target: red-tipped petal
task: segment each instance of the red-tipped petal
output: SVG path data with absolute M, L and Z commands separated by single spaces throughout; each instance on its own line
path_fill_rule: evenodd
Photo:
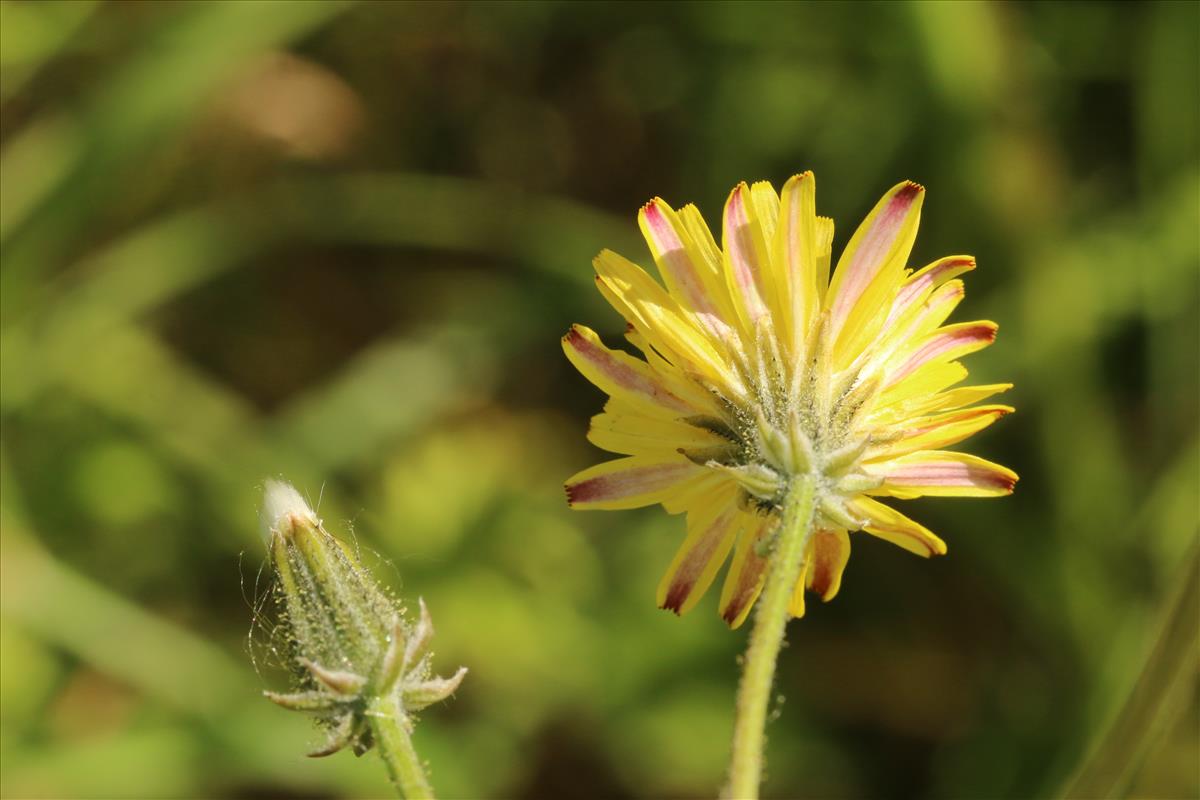
M 996 339 L 997 325 L 993 322 L 981 321 L 947 326 L 928 335 L 910 356 L 888 375 L 888 386 L 895 385 L 924 365 L 936 362 L 949 362 L 988 346 Z
M 810 546 L 809 564 L 805 581 L 807 588 L 819 595 L 826 602 L 834 598 L 839 591 L 842 576 L 850 554 L 850 543 L 847 531 L 839 530 L 817 530 L 813 534 Z
M 688 520 L 688 536 L 680 548 L 658 587 L 657 602 L 660 607 L 678 614 L 686 613 L 696 604 L 710 586 L 718 570 L 728 557 L 737 533 L 740 513 L 732 501 L 732 492 L 730 492 L 729 503 L 715 515 L 690 513 Z
M 578 473 L 567 481 L 564 488 L 571 508 L 607 510 L 636 508 L 661 502 L 672 491 L 676 490 L 689 479 L 702 477 L 706 474 L 704 469 L 681 457 L 676 461 L 658 461 L 642 456 L 632 456 L 600 464 Z
M 587 379 L 611 396 L 620 397 L 635 404 L 651 413 L 668 413 L 674 416 L 696 412 L 694 408 L 667 389 L 660 377 L 644 362 L 625 353 L 608 349 L 593 331 L 581 325 L 574 325 L 562 340 L 563 349 L 568 358 Z
M 978 497 L 1001 496 L 1011 494 L 1018 477 L 1012 470 L 981 458 L 967 454 L 947 451 L 919 451 L 895 459 L 864 465 L 865 471 L 883 479 L 882 485 L 871 493 L 906 498 L 921 496 L 967 496 Z
M 876 278 L 885 270 L 902 269 L 914 242 L 924 194 L 924 188 L 909 180 L 892 188 L 879 202 L 853 235 L 837 265 L 829 288 L 832 329 L 838 335 L 857 306 L 866 299 L 870 288 L 877 283 Z
M 935 288 L 958 275 L 974 269 L 976 265 L 974 258 L 969 256 L 951 256 L 936 261 L 919 270 L 908 278 L 901 286 L 894 301 L 885 326 L 901 316 L 913 303 L 918 302 Z
M 757 554 L 755 545 L 773 529 L 774 520 L 752 514 L 745 514 L 746 524 L 739 537 L 733 561 L 726 576 L 719 604 L 719 610 L 722 617 L 731 628 L 736 628 L 743 624 L 762 587 L 768 561 Z

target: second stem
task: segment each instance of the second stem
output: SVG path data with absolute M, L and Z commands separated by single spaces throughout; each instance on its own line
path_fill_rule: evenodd
M 762 774 L 766 716 L 770 699 L 776 663 L 789 617 L 789 604 L 801 572 L 804 554 L 811 536 L 814 507 L 814 486 L 811 478 L 794 478 L 788 490 L 781 521 L 769 558 L 764 588 L 757 604 L 754 626 L 744 661 L 742 677 L 738 692 L 728 791 L 728 796 L 734 800 L 752 800 L 758 797 Z

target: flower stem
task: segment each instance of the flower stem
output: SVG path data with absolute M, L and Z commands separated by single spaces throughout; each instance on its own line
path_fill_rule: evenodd
M 757 604 L 754 626 L 744 660 L 743 673 L 738 693 L 728 790 L 727 795 L 735 800 L 753 800 L 758 797 L 763 764 L 764 729 L 776 663 L 789 615 L 788 606 L 800 574 L 803 558 L 811 533 L 814 508 L 814 482 L 805 476 L 793 479 L 786 497 L 781 523 L 770 554 L 764 588 Z
M 379 696 L 371 702 L 367 716 L 369 720 L 376 748 L 381 756 L 394 783 L 404 800 L 422 800 L 434 798 L 433 791 L 412 742 L 401 711 L 394 697 Z

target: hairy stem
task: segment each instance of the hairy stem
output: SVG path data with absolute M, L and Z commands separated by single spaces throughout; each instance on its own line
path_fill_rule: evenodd
M 403 715 L 394 698 L 381 696 L 372 701 L 368 714 L 376 749 L 386 764 L 389 774 L 404 800 L 422 800 L 434 798 L 434 794 L 419 757 L 414 748 Z
M 811 534 L 814 509 L 814 486 L 810 478 L 794 478 L 788 491 L 781 521 L 769 559 L 764 587 L 757 604 L 754 626 L 744 661 L 743 673 L 738 693 L 727 796 L 736 800 L 752 800 L 758 797 L 763 765 L 764 730 L 777 658 L 783 641 L 786 624 L 789 618 L 788 606 L 800 574 L 803 557 Z

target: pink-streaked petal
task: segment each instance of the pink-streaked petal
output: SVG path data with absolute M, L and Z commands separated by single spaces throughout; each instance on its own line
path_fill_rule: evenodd
M 707 471 L 681 456 L 670 462 L 643 456 L 633 456 L 603 463 L 577 473 L 564 484 L 569 505 L 576 509 L 599 510 L 631 509 L 658 503 L 687 480 L 705 475 Z
M 719 407 L 712 393 L 691 379 L 683 370 L 664 358 L 633 325 L 627 325 L 625 339 L 641 353 L 653 372 L 664 384 L 668 390 L 694 408 L 708 410 L 703 413 L 717 412 Z
M 907 499 L 920 496 L 949 496 L 978 497 L 1001 496 L 1011 494 L 1018 477 L 1012 470 L 981 458 L 967 454 L 947 451 L 917 451 L 891 460 L 863 465 L 864 471 L 883 480 L 882 485 L 870 493 Z
M 919 270 L 908 278 L 899 289 L 886 322 L 885 327 L 901 316 L 913 303 L 918 302 L 930 292 L 947 281 L 961 274 L 974 269 L 977 264 L 972 256 L 951 256 L 939 260 Z
M 690 513 L 688 519 L 688 534 L 658 588 L 657 601 L 659 607 L 681 615 L 690 610 L 707 591 L 720 567 L 727 559 L 738 531 L 739 513 L 731 490 L 728 502 L 715 516 L 711 513 L 700 514 Z
M 705 261 L 677 214 L 661 199 L 656 198 L 644 206 L 639 213 L 639 224 L 670 293 L 685 307 L 694 312 L 701 323 L 718 338 L 726 338 L 732 333 L 727 320 L 729 313 L 724 286 L 719 282 L 721 278 Z
M 731 628 L 741 627 L 762 588 L 768 562 L 756 553 L 756 544 L 774 528 L 774 518 L 744 513 L 744 527 L 739 536 L 733 561 L 726 576 L 719 603 L 719 610 L 722 617 Z
M 676 301 L 638 266 L 610 250 L 603 250 L 593 262 L 597 275 L 597 285 L 602 294 L 648 342 L 678 367 L 702 375 L 728 391 L 731 396 L 742 396 L 745 391 L 738 376 L 730 369 L 726 358 L 715 349 L 713 342 L 686 314 Z
M 965 286 L 961 280 L 951 280 L 944 283 L 931 292 L 925 294 L 915 303 L 911 304 L 904 315 L 897 319 L 889 321 L 889 328 L 884 331 L 881 338 L 895 343 L 897 349 L 903 348 L 912 342 L 926 336 L 945 321 L 965 296 Z
M 965 297 L 965 287 L 963 281 L 954 279 L 945 282 L 927 295 L 923 302 L 918 305 L 912 317 L 912 325 L 909 331 L 911 336 L 926 336 L 944 322 Z
M 729 290 L 738 314 L 747 332 L 753 335 L 759 319 L 768 314 L 768 305 L 765 299 L 767 286 L 764 280 L 768 255 L 761 228 L 751 213 L 749 188 L 743 181 L 732 191 L 725 206 L 723 228 L 724 254 Z
M 686 364 L 686 359 L 670 346 L 670 343 L 651 326 L 640 307 L 631 300 L 629 282 L 621 282 L 606 274 L 597 274 L 594 279 L 598 291 L 605 299 L 626 321 L 629 327 L 653 350 L 659 352 L 673 365 Z M 623 258 L 616 254 L 605 251 L 597 257 L 596 264 L 602 257 L 614 260 Z
M 870 498 L 860 496 L 848 502 L 848 506 L 851 512 L 865 519 L 863 530 L 920 556 L 929 557 L 936 555 L 943 555 L 948 551 L 945 542 L 923 526 L 890 507 Z
M 584 326 L 576 324 L 562 339 L 563 349 L 569 360 L 589 381 L 611 396 L 619 396 L 653 413 L 677 416 L 698 413 L 695 408 L 668 390 L 659 376 L 655 374 L 648 364 L 625 353 L 611 350 L 604 346 L 595 332 Z
M 831 311 L 832 329 L 836 335 L 840 335 L 853 310 L 859 305 L 882 272 L 902 269 L 914 242 L 924 194 L 924 188 L 914 182 L 904 182 L 892 188 L 879 202 L 853 235 L 837 265 L 829 287 L 827 306 Z
M 784 261 L 775 257 L 773 248 L 781 216 L 781 198 L 769 181 L 758 181 L 751 185 L 749 203 L 751 226 L 757 229 L 762 256 L 758 281 L 763 293 L 762 297 L 768 307 L 774 332 L 774 340 L 787 343 L 792 327 L 792 311 L 790 301 L 790 289 Z
M 929 334 L 946 320 L 964 297 L 964 286 L 962 280 L 950 280 L 922 298 L 920 302 L 912 304 L 900 318 L 890 321 L 872 344 L 862 352 L 855 366 L 862 367 L 871 364 L 886 377 L 898 360 L 902 366 L 912 353 L 913 343 L 923 341 Z
M 887 376 L 888 386 L 896 385 L 926 364 L 934 362 L 949 362 L 988 346 L 995 340 L 998 325 L 993 322 L 987 321 L 979 321 L 948 326 L 937 330 L 927 336 L 923 341 L 907 359 Z

